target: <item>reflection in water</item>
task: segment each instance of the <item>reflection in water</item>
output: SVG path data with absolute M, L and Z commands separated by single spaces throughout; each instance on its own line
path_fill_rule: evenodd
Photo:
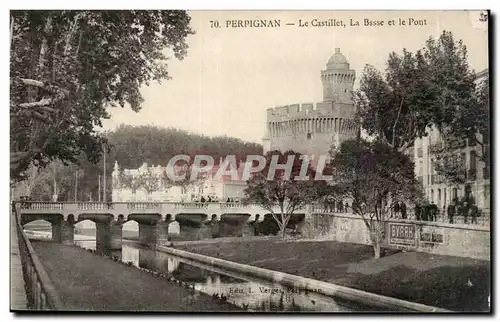
M 291 288 L 275 283 L 264 281 L 225 270 L 198 263 L 161 252 L 157 252 L 137 245 L 124 242 L 121 252 L 112 252 L 111 256 L 117 256 L 124 262 L 132 262 L 136 266 L 168 275 L 193 287 L 200 292 L 221 297 L 227 301 L 241 307 L 254 311 L 307 311 L 348 312 L 364 310 L 361 308 L 354 309 L 351 303 L 342 305 L 332 298 L 316 293 Z M 95 242 L 83 241 L 74 242 L 81 247 L 95 249 Z

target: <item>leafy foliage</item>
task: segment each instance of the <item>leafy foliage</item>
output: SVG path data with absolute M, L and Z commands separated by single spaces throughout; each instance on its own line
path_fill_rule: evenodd
M 433 125 L 442 130 L 449 128 L 461 135 L 469 135 L 477 130 L 463 124 L 464 116 L 476 107 L 477 103 L 475 92 L 475 74 L 470 69 L 467 62 L 467 49 L 461 40 L 455 41 L 451 32 L 444 31 L 438 39 L 430 38 L 426 43 L 425 47 L 414 53 L 403 50 L 402 56 L 394 52 L 389 55 L 385 77 L 378 71 L 370 66 L 366 66 L 361 77 L 360 89 L 354 93 L 355 102 L 358 108 L 358 117 L 367 133 L 395 149 L 402 151 L 413 145 L 415 139 L 426 135 L 426 128 Z
M 189 25 L 190 18 L 185 11 L 32 11 L 11 11 L 10 77 L 11 161 L 11 178 L 19 181 L 31 163 L 42 168 L 55 158 L 66 162 L 77 162 L 81 152 L 85 152 L 91 161 L 96 162 L 101 155 L 101 144 L 106 140 L 95 131 L 95 126 L 101 126 L 101 119 L 109 117 L 105 107 L 129 105 L 133 110 L 138 111 L 142 102 L 139 88 L 152 82 L 168 79 L 166 48 L 177 58 L 182 59 L 186 54 L 187 46 L 185 42 L 186 37 L 193 33 Z
M 112 173 L 115 161 L 119 163 L 121 169 L 128 168 L 134 169 L 146 162 L 150 165 L 161 165 L 166 166 L 170 157 L 179 153 L 193 155 L 197 153 L 196 147 L 202 145 L 208 148 L 202 153 L 214 156 L 215 161 L 220 160 L 216 157 L 236 153 L 242 161 L 250 154 L 261 154 L 262 148 L 259 144 L 244 142 L 238 139 L 229 137 L 208 137 L 189 133 L 185 131 L 175 129 L 150 126 L 129 126 L 123 125 L 112 131 L 103 134 L 107 140 L 109 147 L 106 162 L 106 168 L 107 182 L 106 187 L 108 199 L 112 196 Z M 82 152 L 77 158 L 77 162 L 65 164 L 57 162 L 58 173 L 65 173 L 70 179 L 71 185 L 68 189 L 74 189 L 74 176 L 77 169 L 81 175 L 78 182 L 78 200 L 98 199 L 99 184 L 98 179 L 103 173 L 103 159 L 96 164 L 89 161 L 86 155 Z M 190 180 L 189 174 L 191 169 L 189 164 L 177 175 L 187 174 L 185 180 L 172 182 L 165 173 L 158 175 L 164 189 L 174 186 L 185 186 L 198 185 L 200 180 Z M 53 182 L 49 175 L 37 176 L 37 181 L 42 181 L 46 188 L 39 190 L 32 198 L 42 200 L 51 200 Z M 140 182 L 146 182 L 150 180 L 132 181 L 133 177 L 121 171 L 119 175 L 119 186 L 134 190 L 142 188 Z M 17 186 L 29 184 L 33 176 L 29 175 Z M 44 173 L 52 169 L 50 164 L 47 170 L 37 166 L 37 173 Z M 61 195 L 59 200 L 73 200 L 73 195 L 66 199 L 66 195 Z M 30 195 L 28 188 L 24 186 L 22 195 Z
M 444 176 L 449 183 L 456 184 L 462 184 L 466 182 L 467 176 L 465 162 L 462 155 L 458 149 L 465 147 L 466 142 L 471 146 L 480 148 L 474 149 L 477 154 L 479 160 L 485 163 L 486 169 L 488 171 L 490 160 L 490 124 L 489 85 L 489 79 L 487 76 L 479 85 L 476 90 L 476 97 L 477 103 L 474 108 L 457 110 L 454 121 L 447 127 L 442 129 L 443 143 L 439 146 L 435 146 L 432 156 L 436 172 Z
M 262 145 L 249 142 L 245 142 L 239 139 L 225 136 L 211 137 L 190 133 L 186 131 L 173 128 L 165 128 L 147 125 L 141 126 L 120 125 L 112 132 L 107 135 L 109 142 L 113 147 L 115 152 L 115 158 L 121 167 L 126 168 L 136 168 L 140 166 L 145 162 L 150 165 L 156 165 L 167 166 L 169 160 L 175 155 L 184 154 L 191 156 L 192 162 L 196 154 L 203 154 L 212 156 L 216 164 L 220 161 L 220 158 L 230 154 L 234 154 L 237 161 L 245 160 L 247 155 L 262 155 Z
M 257 204 L 270 213 L 278 225 L 284 239 L 287 225 L 293 213 L 314 201 L 321 199 L 326 194 L 328 190 L 326 181 L 314 180 L 316 172 L 309 166 L 304 174 L 309 178 L 306 180 L 297 180 L 296 177 L 300 175 L 303 161 L 300 158 L 301 154 L 290 150 L 283 153 L 279 151 L 269 151 L 266 156 L 266 165 L 264 169 L 256 174 L 248 181 L 248 185 L 244 192 L 246 196 L 244 202 Z M 271 161 L 274 156 L 278 158 L 278 164 L 285 164 L 289 158 L 293 158 L 290 174 L 286 175 L 286 170 L 282 169 L 276 169 L 274 175 L 270 174 L 271 166 Z
M 339 151 L 332 155 L 331 165 L 335 170 L 336 176 L 333 184 L 336 192 L 344 198 L 352 200 L 352 206 L 353 212 L 362 218 L 371 235 L 376 257 L 380 256 L 380 241 L 384 232 L 384 224 L 390 211 L 391 204 L 394 202 L 414 200 L 421 194 L 418 183 L 414 174 L 414 164 L 406 155 L 379 141 L 371 142 L 360 140 L 349 140 L 342 143 Z

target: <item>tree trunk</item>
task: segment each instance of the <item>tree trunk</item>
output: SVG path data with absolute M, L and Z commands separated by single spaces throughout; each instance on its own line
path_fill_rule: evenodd
M 381 247 L 380 242 L 380 236 L 377 229 L 373 229 L 375 230 L 370 232 L 371 235 L 372 245 L 374 253 L 374 259 L 379 259 L 380 257 L 380 251 Z
M 284 226 L 281 228 L 282 240 L 285 241 L 286 239 L 286 226 Z

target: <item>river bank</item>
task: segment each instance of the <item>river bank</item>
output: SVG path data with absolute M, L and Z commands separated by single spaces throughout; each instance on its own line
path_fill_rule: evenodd
M 301 276 L 361 290 L 368 292 L 455 311 L 470 312 L 489 312 L 490 280 L 490 262 L 460 257 L 445 256 L 411 252 L 405 253 L 388 250 L 383 258 L 374 261 L 371 246 L 326 241 L 318 242 L 247 241 L 228 243 L 185 244 L 173 246 L 178 249 L 240 263 Z
M 179 285 L 161 277 L 157 277 L 133 267 L 129 267 L 102 256 L 97 255 L 75 246 L 68 246 L 50 242 L 32 240 L 32 244 L 54 285 L 59 292 L 61 299 L 70 311 L 154 311 L 185 312 L 208 311 L 213 312 L 244 311 L 243 309 L 231 304 L 213 297 Z

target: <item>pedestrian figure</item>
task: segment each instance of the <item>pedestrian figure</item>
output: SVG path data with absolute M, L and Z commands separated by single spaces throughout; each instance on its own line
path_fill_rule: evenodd
M 478 207 L 475 205 L 474 204 L 471 208 L 470 212 L 471 218 L 471 224 L 475 223 L 475 224 L 479 223 L 477 222 L 478 212 Z
M 462 208 L 462 214 L 464 218 L 464 224 L 468 224 L 469 207 L 469 206 L 467 202 L 464 202 Z
M 200 200 L 203 204 L 205 201 L 205 200 L 204 196 L 203 197 L 202 195 Z
M 397 217 L 398 214 L 400 210 L 399 203 L 396 202 L 393 206 L 394 212 L 395 217 Z
M 226 201 L 227 202 L 229 203 L 230 202 L 230 198 L 228 197 Z
M 448 207 L 447 212 L 450 225 L 454 223 L 454 218 L 456 209 L 454 208 L 457 207 L 453 204 L 450 204 Z
M 329 200 L 329 210 L 330 212 L 334 212 L 334 210 L 335 206 L 333 201 Z
M 431 221 L 436 221 L 436 220 L 438 209 L 437 205 L 434 204 L 434 202 L 432 202 L 429 208 L 430 208 L 429 215 L 430 218 L 428 219 Z
M 339 201 L 339 208 L 340 212 L 343 212 L 344 211 L 343 207 L 344 209 L 343 205 L 343 202 L 341 201 Z
M 425 204 L 422 208 L 421 217 L 423 221 L 429 221 L 430 213 L 430 206 L 429 204 Z
M 423 220 L 422 219 L 422 210 L 421 206 L 417 204 L 416 206 L 415 204 L 415 216 L 417 221 Z
M 342 206 L 342 201 L 338 201 L 337 204 L 337 212 L 342 212 L 343 204 Z
M 401 202 L 400 208 L 402 219 L 407 219 L 407 211 L 406 206 L 404 202 Z
M 328 199 L 325 198 L 323 202 L 323 206 L 325 214 L 327 211 L 328 213 L 329 202 L 328 204 Z

